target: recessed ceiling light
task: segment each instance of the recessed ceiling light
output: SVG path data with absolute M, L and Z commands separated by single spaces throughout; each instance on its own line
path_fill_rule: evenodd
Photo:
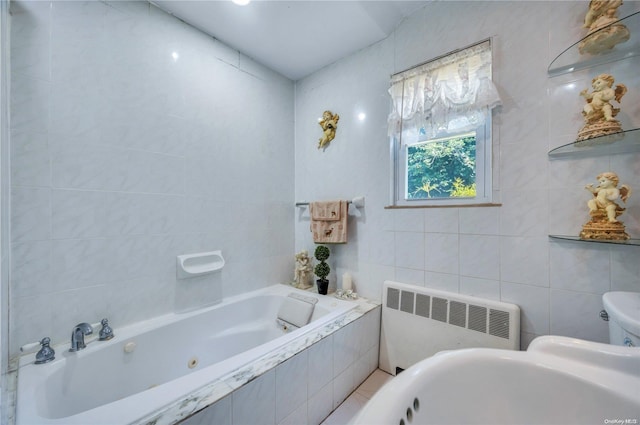
M 234 4 L 242 6 L 249 4 L 250 2 L 250 0 L 232 0 Z

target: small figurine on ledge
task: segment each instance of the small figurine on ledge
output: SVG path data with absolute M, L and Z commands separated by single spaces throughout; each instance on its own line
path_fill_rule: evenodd
M 625 25 L 618 22 L 617 9 L 623 4 L 622 0 L 591 0 L 589 4 L 589 9 L 585 17 L 584 27 L 589 29 L 587 36 L 578 46 L 580 54 L 588 53 L 595 55 L 610 50 L 617 44 L 628 41 L 630 37 L 630 33 L 628 29 Z
M 618 189 L 619 178 L 615 172 L 604 172 L 597 176 L 597 178 L 600 184 L 595 187 L 591 184 L 585 186 L 586 189 L 593 194 L 594 198 L 589 200 L 587 204 L 590 212 L 591 220 L 583 226 L 580 236 L 581 239 L 618 240 L 625 240 L 629 239 L 629 235 L 625 231 L 625 226 L 617 218 L 626 210 L 615 202 L 620 199 L 625 203 L 631 194 L 631 188 L 624 184 Z
M 589 94 L 586 88 L 580 92 L 580 96 L 584 97 L 587 103 L 583 108 L 583 113 L 585 124 L 578 134 L 578 141 L 620 132 L 622 131 L 620 122 L 614 118 L 619 112 L 620 108 L 614 108 L 609 101 L 616 100 L 619 104 L 627 89 L 624 84 L 619 84 L 613 89 L 614 77 L 609 74 L 600 74 L 592 80 L 593 91 Z
M 312 275 L 313 267 L 311 258 L 310 258 L 307 250 L 303 250 L 295 255 L 296 263 L 295 269 L 294 286 L 300 289 L 306 289 L 312 286 Z
M 318 149 L 325 148 L 335 137 L 338 122 L 340 118 L 338 114 L 333 114 L 331 111 L 327 110 L 323 112 L 323 116 L 319 123 L 323 130 L 324 134 L 319 140 Z

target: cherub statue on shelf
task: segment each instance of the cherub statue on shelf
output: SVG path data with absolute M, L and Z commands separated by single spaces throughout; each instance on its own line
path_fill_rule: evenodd
M 307 250 L 303 250 L 295 255 L 296 262 L 295 271 L 294 282 L 294 286 L 301 289 L 305 289 L 312 286 L 312 277 L 313 267 L 312 260 L 309 255 Z
M 621 0 L 591 0 L 589 3 L 589 8 L 586 14 L 583 27 L 585 28 L 592 29 L 595 24 L 596 24 L 597 20 L 603 16 L 612 15 L 617 15 L 617 8 L 622 5 L 623 1 Z
M 335 137 L 338 122 L 340 118 L 338 114 L 333 114 L 331 111 L 327 110 L 323 112 L 322 118 L 319 122 L 319 124 L 322 128 L 324 134 L 319 140 L 318 149 L 325 148 Z
M 580 236 L 583 239 L 620 240 L 628 240 L 630 235 L 626 234 L 624 225 L 617 218 L 626 210 L 616 202 L 619 198 L 623 202 L 627 201 L 631 194 L 631 188 L 626 185 L 622 185 L 618 188 L 619 180 L 618 175 L 613 172 L 604 172 L 596 177 L 600 184 L 595 187 L 591 184 L 585 186 L 586 189 L 593 194 L 594 198 L 589 200 L 587 204 L 590 212 L 591 220 L 583 226 Z
M 613 86 L 614 82 L 614 77 L 609 74 L 601 74 L 592 79 L 592 86 L 593 90 L 590 94 L 586 88 L 580 92 L 580 96 L 584 97 L 586 101 L 582 112 L 585 122 L 585 126 L 579 131 L 577 140 L 583 140 L 595 137 L 621 132 L 622 130 L 619 121 L 614 118 L 620 110 L 619 108 L 614 108 L 610 102 L 614 100 L 620 103 L 621 99 L 627 91 L 627 87 L 623 84 L 617 84 L 614 90 Z
M 580 54 L 590 53 L 595 55 L 610 50 L 617 44 L 628 41 L 630 37 L 630 33 L 626 26 L 618 22 L 619 20 L 617 10 L 622 4 L 622 0 L 591 0 L 589 4 L 589 9 L 585 17 L 583 28 L 584 27 L 589 29 L 587 37 L 578 45 Z

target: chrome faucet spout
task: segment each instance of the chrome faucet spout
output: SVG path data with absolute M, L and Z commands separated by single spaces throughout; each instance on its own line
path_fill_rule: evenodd
M 71 346 L 69 350 L 71 352 L 75 352 L 83 349 L 87 346 L 84 341 L 84 336 L 93 334 L 93 329 L 91 325 L 87 323 L 80 323 L 74 327 L 71 337 Z

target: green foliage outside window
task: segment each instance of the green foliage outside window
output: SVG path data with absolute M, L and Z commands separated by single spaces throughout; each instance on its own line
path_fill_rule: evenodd
M 407 199 L 447 198 L 456 197 L 476 197 L 476 140 L 475 135 L 466 135 L 461 137 L 456 137 L 440 141 L 417 144 L 408 147 L 407 158 Z

